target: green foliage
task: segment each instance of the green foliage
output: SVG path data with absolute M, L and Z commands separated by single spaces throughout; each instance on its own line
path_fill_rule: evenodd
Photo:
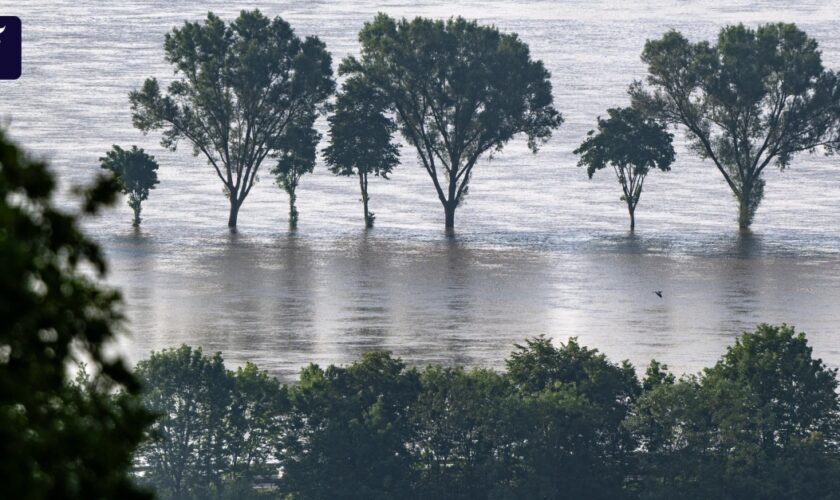
M 667 32 L 661 39 L 647 41 L 641 57 L 648 66 L 647 88 L 637 81 L 630 90 L 634 106 L 666 122 L 685 126 L 694 149 L 703 159 L 711 159 L 723 176 L 739 203 L 739 224 L 742 229 L 749 228 L 763 195 L 764 183 L 763 171 L 770 164 L 785 169 L 797 153 L 822 147 L 831 152 L 840 146 L 840 137 L 837 133 L 840 120 L 840 79 L 833 71 L 824 70 L 816 41 L 792 24 L 764 24 L 753 30 L 740 24 L 722 29 L 715 45 L 705 41 L 692 43 L 676 31 Z
M 372 227 L 375 216 L 368 209 L 368 174 L 387 179 L 392 170 L 399 162 L 399 147 L 391 140 L 396 129 L 396 123 L 386 114 L 387 102 L 382 94 L 359 77 L 351 77 L 343 85 L 342 91 L 338 96 L 334 114 L 329 117 L 330 131 L 330 143 L 323 151 L 325 160 L 332 174 L 346 176 L 359 176 L 366 227 Z
M 677 381 L 674 375 L 668 371 L 668 366 L 655 360 L 652 360 L 646 369 L 645 376 L 642 381 L 642 387 L 645 392 L 653 389 L 658 386 L 663 384 L 672 385 Z
M 523 457 L 522 464 L 526 478 L 518 494 L 534 498 L 555 498 L 562 492 L 570 497 L 613 498 L 621 494 L 624 479 L 629 470 L 628 463 L 635 444 L 622 424 L 640 391 L 640 386 L 632 366 L 625 362 L 619 366 L 610 362 L 602 353 L 579 345 L 574 338 L 556 349 L 547 338 L 539 337 L 518 346 L 507 362 L 507 375 L 520 394 L 519 413 L 513 424 L 519 428 L 521 447 L 516 453 Z
M 44 163 L 32 161 L 0 131 L 0 334 L 0 475 L 3 479 L 2 493 L 5 498 L 56 498 L 79 499 L 112 498 L 145 498 L 149 496 L 134 486 L 128 474 L 133 452 L 150 418 L 132 396 L 139 387 L 121 359 L 104 355 L 105 345 L 114 339 L 122 323 L 119 295 L 97 284 L 89 269 L 100 279 L 106 271 L 99 247 L 85 237 L 78 228 L 78 216 L 58 210 L 51 204 L 56 182 Z M 118 189 L 112 180 L 102 178 L 85 192 L 84 215 L 96 213 L 102 205 L 112 203 Z M 67 364 L 86 359 L 96 372 L 83 386 L 68 383 Z
M 785 325 L 774 326 L 762 324 L 753 332 L 744 333 L 713 368 L 706 370 L 705 379 L 708 383 L 720 380 L 731 381 L 748 388 L 755 397 L 758 412 L 764 415 L 762 421 L 767 427 L 760 432 L 762 446 L 770 448 L 784 448 L 797 442 L 811 438 L 815 433 L 830 441 L 837 441 L 840 437 L 840 430 L 837 426 L 840 415 L 840 402 L 837 397 L 837 369 L 828 369 L 821 360 L 812 358 L 812 351 L 803 333 L 796 334 L 792 327 Z
M 125 150 L 115 144 L 112 149 L 106 153 L 105 157 L 100 158 L 101 167 L 114 173 L 120 184 L 122 193 L 128 196 L 128 204 L 134 212 L 133 226 L 138 227 L 141 222 L 141 203 L 148 198 L 150 190 L 154 188 L 158 183 L 157 171 L 159 166 L 154 157 L 145 153 L 143 149 L 139 149 L 135 145 L 129 150 Z
M 552 105 L 550 75 L 541 62 L 531 59 L 528 46 L 514 34 L 503 34 L 493 26 L 482 26 L 459 17 L 444 21 L 421 18 L 397 21 L 381 13 L 372 22 L 366 23 L 358 36 L 362 46 L 360 59 L 349 57 L 342 62 L 340 73 L 360 79 L 380 93 L 396 116 L 397 123 L 405 139 L 416 148 L 420 161 L 430 176 L 446 214 L 446 228 L 454 229 L 454 211 L 467 193 L 474 166 L 485 153 L 499 151 L 517 134 L 527 135 L 529 147 L 536 152 L 538 144 L 545 142 L 562 122 L 561 116 Z
M 459 499 L 504 497 L 510 493 L 521 478 L 517 474 L 518 459 L 515 447 L 518 437 L 512 424 L 516 415 L 516 401 L 514 388 L 505 376 L 489 370 L 466 371 L 460 368 L 427 367 L 420 375 L 422 389 L 411 410 L 414 433 L 410 446 L 417 476 L 414 496 L 418 498 L 442 498 Z
M 644 181 L 651 168 L 668 171 L 675 158 L 675 154 L 672 144 L 672 135 L 666 131 L 666 127 L 645 116 L 634 108 L 614 108 L 608 110 L 609 118 L 605 120 L 598 117 L 598 134 L 593 130 L 588 131 L 587 138 L 574 153 L 581 156 L 578 165 L 587 167 L 587 174 L 591 180 L 596 171 L 611 166 L 614 170 L 623 191 L 622 201 L 626 202 L 631 220 L 631 231 L 635 226 L 635 210 L 640 198 Z
M 639 400 L 626 424 L 638 436 L 644 452 L 639 454 L 642 496 L 646 498 L 672 498 L 676 490 L 684 498 L 802 498 L 833 498 L 840 483 L 837 478 L 840 467 L 837 433 L 839 423 L 836 370 L 827 369 L 819 359 L 814 359 L 803 334 L 796 335 L 790 326 L 759 325 L 755 332 L 744 333 L 713 368 L 708 369 L 699 377 L 688 377 L 676 383 L 654 384 Z
M 268 463 L 279 435 L 280 423 L 286 404 L 285 392 L 277 381 L 250 364 L 233 372 L 226 370 L 220 354 L 205 357 L 201 350 L 184 347 L 153 353 L 150 358 L 137 364 L 136 373 L 146 389 L 142 399 L 148 409 L 159 417 L 150 430 L 148 438 L 138 453 L 138 459 L 148 470 L 141 480 L 152 486 L 165 498 L 180 499 L 230 495 L 241 490 L 241 483 L 250 485 L 256 476 L 276 475 L 276 467 L 272 470 Z
M 834 499 L 840 483 L 839 405 L 836 373 L 814 357 L 803 336 L 787 326 L 759 325 L 755 332 L 744 333 L 713 368 L 677 381 L 664 364 L 652 361 L 641 383 L 629 363 L 613 364 L 599 351 L 582 346 L 574 339 L 555 347 L 546 337 L 531 338 L 507 359 L 507 372 L 430 366 L 418 372 L 384 352 L 368 353 L 348 367 L 310 365 L 301 372 L 299 383 L 285 389 L 250 363 L 233 374 L 224 371 L 219 356 L 209 358 L 187 347 L 155 355 L 138 366 L 150 390 L 147 397 L 162 414 L 158 434 L 170 437 L 150 444 L 143 452 L 147 464 L 166 456 L 167 467 L 184 460 L 200 488 L 182 489 L 180 497 L 216 496 L 245 498 L 261 494 L 254 487 L 279 466 L 282 472 L 267 495 L 283 498 L 371 498 L 514 499 L 518 498 L 689 499 Z M 206 419 L 215 412 L 224 415 L 216 425 Z M 190 443 L 178 447 L 181 435 L 192 435 Z M 183 457 L 172 453 L 187 448 Z M 234 457 L 257 457 L 251 461 Z
M 325 101 L 334 92 L 330 55 L 317 37 L 308 37 L 303 40 L 296 36 L 289 24 L 278 16 L 272 20 L 256 10 L 242 12 L 238 18 L 228 25 L 211 12 L 203 23 L 188 22 L 165 36 L 164 47 L 167 61 L 174 65 L 177 77 L 164 95 L 156 78 L 147 79 L 141 89 L 130 93 L 134 126 L 145 132 L 163 128 L 162 145 L 174 149 L 182 138 L 192 143 L 194 155 L 203 154 L 221 181 L 230 201 L 229 226 L 235 227 L 239 208 L 257 180 L 260 166 L 267 157 L 284 156 L 296 133 L 288 129 L 307 129 L 312 117 L 323 110 Z M 304 151 L 295 155 L 307 156 Z
M 378 499 L 392 498 L 396 492 L 409 491 L 412 484 L 411 456 L 407 444 L 411 440 L 410 409 L 420 389 L 417 372 L 407 369 L 402 361 L 391 358 L 387 352 L 365 353 L 361 360 L 345 368 L 330 366 L 325 371 L 313 364 L 302 371 L 300 384 L 290 389 L 292 410 L 280 457 L 284 473 L 284 490 L 299 498 L 355 498 Z

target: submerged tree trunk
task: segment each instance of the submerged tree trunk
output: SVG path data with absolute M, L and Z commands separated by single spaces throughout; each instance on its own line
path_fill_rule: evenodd
M 635 207 L 631 205 L 628 205 L 628 209 L 630 217 L 630 231 L 634 233 L 635 227 Z
M 238 203 L 235 198 L 231 198 L 230 203 L 230 209 L 228 225 L 230 229 L 235 229 L 237 225 L 238 212 L 241 205 L 241 203 Z
M 445 215 L 445 229 L 448 235 L 449 234 L 454 232 L 455 220 L 455 214 L 456 204 L 450 201 L 444 205 Z
M 374 224 L 375 215 L 369 212 L 369 198 L 367 189 L 368 187 L 367 172 L 359 170 L 359 179 L 364 211 L 365 228 L 372 228 Z
M 134 213 L 133 224 L 134 227 L 139 227 L 141 223 L 141 201 L 133 198 L 129 198 L 129 205 L 133 210 Z
M 751 194 L 749 190 L 744 189 L 740 196 L 737 197 L 739 201 L 739 213 L 738 222 L 740 231 L 749 231 L 753 216 L 753 210 L 751 204 Z
M 289 227 L 293 230 L 297 228 L 298 216 L 298 212 L 296 208 L 296 198 L 295 189 L 288 190 L 290 207 L 289 216 Z
M 738 215 L 738 223 L 740 231 L 745 232 L 749 231 L 759 205 L 763 198 L 765 182 L 761 175 L 761 172 L 755 173 L 750 172 L 732 186 L 733 191 L 738 203 L 739 212 Z

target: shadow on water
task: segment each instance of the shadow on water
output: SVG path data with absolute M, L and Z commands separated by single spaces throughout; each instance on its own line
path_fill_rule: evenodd
M 733 244 L 731 254 L 732 255 L 740 259 L 750 259 L 762 256 L 765 252 L 765 248 L 762 236 L 751 232 L 738 232 Z
M 360 233 L 336 241 L 327 253 L 330 257 L 324 258 L 326 285 L 334 311 L 330 319 L 338 342 L 344 345 L 346 353 L 355 358 L 365 351 L 387 349 L 392 331 L 393 299 L 390 288 L 392 263 L 389 253 L 381 252 L 374 233 L 375 229 L 364 229 Z

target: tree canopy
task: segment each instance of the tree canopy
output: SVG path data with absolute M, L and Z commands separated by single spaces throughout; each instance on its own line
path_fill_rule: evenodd
M 805 337 L 786 325 L 759 325 L 754 332 L 745 332 L 714 366 L 700 374 L 675 381 L 673 377 L 656 377 L 660 383 L 651 384 L 636 404 L 626 424 L 638 439 L 643 451 L 639 456 L 640 488 L 646 498 L 673 498 L 673 491 L 679 491 L 682 498 L 717 498 L 728 499 L 751 498 L 832 498 L 840 485 L 837 476 L 840 465 L 837 435 L 838 416 L 837 371 L 827 368 L 821 360 L 813 358 Z
M 296 134 L 304 124 L 321 111 L 335 87 L 332 75 L 331 58 L 324 45 L 317 37 L 298 38 L 288 23 L 279 17 L 270 20 L 258 10 L 243 12 L 229 25 L 211 12 L 203 23 L 187 22 L 164 37 L 166 60 L 174 66 L 176 78 L 163 93 L 156 78 L 147 79 L 141 89 L 130 93 L 134 125 L 144 132 L 163 129 L 162 145 L 174 149 L 182 138 L 192 143 L 194 155 L 203 154 L 223 185 L 230 202 L 229 227 L 236 227 L 239 209 L 258 179 L 258 172 L 264 160 L 282 154 L 285 146 L 296 143 L 287 136 Z
M 723 176 L 739 203 L 739 228 L 748 229 L 763 196 L 765 183 L 763 173 L 770 164 L 785 169 L 797 153 L 822 149 L 831 152 L 840 147 L 840 78 L 832 71 L 824 69 L 817 42 L 793 24 L 775 23 L 752 29 L 741 24 L 722 28 L 714 45 L 704 40 L 693 44 L 677 31 L 668 31 L 660 39 L 647 41 L 642 54 L 642 61 L 648 65 L 647 86 L 637 81 L 630 90 L 634 106 L 667 123 L 685 126 L 693 150 L 703 158 L 711 160 Z
M 148 471 L 139 480 L 153 487 L 161 497 L 175 499 L 224 497 L 253 498 L 253 485 L 260 478 L 276 476 L 276 470 L 267 463 L 273 456 L 282 431 L 280 424 L 287 409 L 286 392 L 276 380 L 249 363 L 233 372 L 226 369 L 221 354 L 206 355 L 199 349 L 183 347 L 161 351 L 138 363 L 136 373 L 144 387 L 143 403 L 158 416 L 137 456 Z
M 429 175 L 444 209 L 446 229 L 453 229 L 455 210 L 467 193 L 475 165 L 485 153 L 499 151 L 516 135 L 524 134 L 534 152 L 562 122 L 562 117 L 554 107 L 549 73 L 541 62 L 532 59 L 527 45 L 514 34 L 505 34 L 491 26 L 482 26 L 459 17 L 444 21 L 422 18 L 395 20 L 381 13 L 371 22 L 366 23 L 359 35 L 361 46 L 361 58 L 349 57 L 343 61 L 339 70 L 342 74 L 363 79 L 385 98 L 405 139 L 415 148 L 421 163 Z
M 282 447 L 281 463 L 287 483 L 282 487 L 293 495 L 305 498 L 357 498 L 384 499 L 393 497 L 395 492 L 407 492 L 412 484 L 411 458 L 405 444 L 412 430 L 408 416 L 409 409 L 420 388 L 417 372 L 407 369 L 405 363 L 382 352 L 364 354 L 361 360 L 347 367 L 330 366 L 324 370 L 313 364 L 301 371 L 300 384 L 289 390 L 292 409 Z
M 3 478 L 2 495 L 11 498 L 64 498 L 68 499 L 143 498 L 150 497 L 134 485 L 128 473 L 132 463 L 132 455 L 150 419 L 133 396 L 140 388 L 121 358 L 106 354 L 106 348 L 123 328 L 120 295 L 98 283 L 107 270 L 99 247 L 79 231 L 79 216 L 97 213 L 102 206 L 114 202 L 118 187 L 112 179 L 102 177 L 84 192 L 84 205 L 81 215 L 55 209 L 52 198 L 56 188 L 55 179 L 44 163 L 33 161 L 0 131 L 0 314 L 0 474 Z M 68 364 L 85 361 L 94 371 L 84 386 L 72 384 L 68 377 Z
M 572 339 L 556 345 L 543 336 L 529 339 L 508 357 L 505 371 L 436 366 L 414 369 L 386 352 L 370 352 L 348 366 L 306 366 L 295 384 L 284 387 L 249 363 L 234 374 L 225 370 L 219 356 L 206 356 L 187 347 L 155 354 L 138 365 L 150 403 L 161 415 L 159 441 L 151 442 L 142 456 L 157 448 L 166 465 L 183 460 L 189 465 L 191 489 L 182 491 L 182 497 L 214 495 L 246 499 L 264 493 L 274 498 L 474 498 L 733 499 L 755 498 L 812 500 L 834 498 L 840 483 L 840 399 L 837 394 L 837 372 L 814 358 L 805 338 L 786 325 L 763 325 L 741 335 L 712 368 L 677 380 L 662 363 L 651 361 L 641 382 L 629 362 L 613 363 L 603 354 Z
M 591 180 L 596 171 L 611 166 L 614 170 L 623 191 L 622 201 L 626 201 L 631 221 L 631 232 L 635 227 L 635 210 L 639 202 L 645 179 L 651 169 L 669 171 L 676 156 L 672 144 L 672 135 L 666 131 L 666 127 L 645 116 L 633 108 L 614 108 L 608 110 L 609 117 L 605 119 L 598 118 L 598 132 L 591 130 L 587 133 L 587 138 L 574 153 L 581 156 L 578 165 L 587 167 L 587 174 Z
M 120 184 L 122 193 L 128 196 L 128 204 L 134 212 L 133 226 L 138 227 L 141 222 L 141 204 L 148 198 L 150 190 L 154 189 L 158 182 L 157 171 L 159 166 L 153 156 L 146 154 L 144 150 L 134 146 L 129 150 L 125 150 L 116 145 L 103 157 L 99 160 L 102 168 L 113 172 Z

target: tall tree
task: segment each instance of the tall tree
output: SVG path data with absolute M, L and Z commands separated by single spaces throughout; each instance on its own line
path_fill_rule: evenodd
M 833 498 L 837 492 L 840 451 L 838 436 L 840 421 L 840 399 L 837 394 L 837 372 L 813 357 L 804 335 L 795 333 L 791 326 L 761 324 L 754 331 L 742 334 L 714 367 L 707 369 L 699 376 L 687 377 L 677 382 L 654 366 L 649 371 L 645 392 L 637 401 L 625 425 L 639 438 L 640 450 L 637 474 L 643 498 L 710 498 L 735 499 L 748 498 L 793 499 Z
M 278 146 L 278 151 L 275 155 L 277 162 L 271 171 L 275 178 L 275 183 L 288 194 L 290 207 L 289 214 L 289 225 L 291 229 L 296 229 L 298 220 L 298 212 L 296 206 L 296 190 L 303 175 L 310 173 L 314 170 L 316 155 L 316 146 L 322 136 L 312 127 L 317 116 L 313 113 L 291 124 L 280 139 Z
M 598 118 L 598 134 L 593 129 L 588 132 L 588 137 L 574 153 L 581 156 L 578 165 L 587 167 L 587 173 L 590 179 L 597 170 L 612 166 L 622 187 L 623 193 L 622 200 L 626 202 L 630 218 L 630 228 L 632 232 L 635 228 L 635 210 L 639 202 L 646 176 L 652 168 L 667 171 L 676 157 L 672 145 L 672 135 L 665 130 L 665 126 L 645 117 L 638 111 L 632 108 L 608 109 L 609 118 L 605 120 Z
M 0 329 L 0 472 L 3 498 L 62 498 L 66 499 L 145 498 L 150 497 L 135 486 L 129 475 L 134 451 L 151 419 L 133 396 L 140 388 L 121 358 L 105 353 L 122 327 L 120 295 L 100 285 L 107 268 L 99 247 L 80 232 L 77 215 L 56 209 L 51 200 L 57 183 L 45 164 L 31 160 L 0 131 Z M 87 193 L 82 215 L 95 214 L 104 203 L 112 204 L 118 191 L 113 179 L 101 179 Z M 68 364 L 84 360 L 95 370 L 85 388 L 69 385 Z
M 485 153 L 499 151 L 517 134 L 525 134 L 532 151 L 536 152 L 539 144 L 544 143 L 562 122 L 562 117 L 554 107 L 549 73 L 541 62 L 532 60 L 528 46 L 514 34 L 505 34 L 491 26 L 482 26 L 459 17 L 444 21 L 421 18 L 397 21 L 381 13 L 360 31 L 361 58 L 346 58 L 339 69 L 342 74 L 361 77 L 385 97 L 406 140 L 416 148 L 420 161 L 432 180 L 437 195 L 444 208 L 446 230 L 454 230 L 456 209 L 467 194 L 475 165 Z
M 154 157 L 145 153 L 143 149 L 139 149 L 135 145 L 129 150 L 125 150 L 115 144 L 111 151 L 107 152 L 105 157 L 100 158 L 101 167 L 114 173 L 120 184 L 123 194 L 128 195 L 128 204 L 132 209 L 134 213 L 133 225 L 138 228 L 142 220 L 140 216 L 142 202 L 148 199 L 149 193 L 158 183 L 157 171 L 159 166 Z
M 423 389 L 411 409 L 411 417 L 416 430 L 410 446 L 418 476 L 414 490 L 416 498 L 472 499 L 477 498 L 512 498 L 511 485 L 517 483 L 519 469 L 517 444 L 511 431 L 515 428 L 514 422 L 521 415 L 516 395 L 504 374 L 484 369 L 470 370 L 429 366 L 419 374 Z
M 634 105 L 668 123 L 685 126 L 693 149 L 704 159 L 710 159 L 721 173 L 739 203 L 738 225 L 743 231 L 750 227 L 764 192 L 763 171 L 771 164 L 781 169 L 788 167 L 796 153 L 824 148 L 831 152 L 840 146 L 840 136 L 837 132 L 840 118 L 840 79 L 834 72 L 824 69 L 816 41 L 792 24 L 765 24 L 753 30 L 740 24 L 722 29 L 714 46 L 705 41 L 692 43 L 676 31 L 667 32 L 661 39 L 647 41 L 641 57 L 648 66 L 647 86 L 637 81 L 630 90 Z
M 279 17 L 271 20 L 258 11 L 243 11 L 236 20 L 227 25 L 213 13 L 209 13 L 204 23 L 188 22 L 165 36 L 164 47 L 167 61 L 174 65 L 177 79 L 171 83 L 164 95 L 156 78 L 147 79 L 141 89 L 130 93 L 134 126 L 145 132 L 163 128 L 162 145 L 174 149 L 182 138 L 192 143 L 194 155 L 203 154 L 223 185 L 230 204 L 229 227 L 236 227 L 239 209 L 258 179 L 259 168 L 266 158 L 280 153 L 289 128 L 324 110 L 324 103 L 334 90 L 330 55 L 318 37 L 298 38 L 288 23 Z
M 526 345 L 518 345 L 506 362 L 508 377 L 520 394 L 521 411 L 514 424 L 518 429 L 520 446 L 515 450 L 527 475 L 520 488 L 518 496 L 528 498 L 619 498 L 626 479 L 630 472 L 630 458 L 637 445 L 623 423 L 641 389 L 633 367 L 626 361 L 620 364 L 611 363 L 604 354 L 580 345 L 575 338 L 555 348 L 549 339 L 538 337 L 526 341 Z
M 286 417 L 289 412 L 287 390 L 277 379 L 258 369 L 254 364 L 247 362 L 244 366 L 237 369 L 232 375 L 234 382 L 232 404 L 228 417 L 225 421 L 228 427 L 227 438 L 227 452 L 230 456 L 230 474 L 232 482 L 241 486 L 248 487 L 260 476 L 277 476 L 277 465 L 271 463 L 276 451 Z
M 153 353 L 149 358 L 138 363 L 135 372 L 144 386 L 144 404 L 159 417 L 149 432 L 150 437 L 140 450 L 139 457 L 149 468 L 149 473 L 143 478 L 168 498 L 177 499 L 205 495 L 214 489 L 218 492 L 222 473 L 228 468 L 228 459 L 222 451 L 225 445 L 223 425 L 231 399 L 232 382 L 226 371 L 220 354 L 205 357 L 201 350 L 183 346 L 177 349 Z
M 302 370 L 300 383 L 290 389 L 291 413 L 278 455 L 284 474 L 285 492 L 296 498 L 351 498 L 382 499 L 393 498 L 397 493 L 409 495 L 413 477 L 411 458 L 406 446 L 413 431 L 408 410 L 420 391 L 420 384 L 416 371 L 407 369 L 404 363 L 384 352 L 364 353 L 361 360 L 347 367 L 331 366 L 324 370 L 313 364 Z
M 804 333 L 796 333 L 792 326 L 759 324 L 754 332 L 744 332 L 715 366 L 705 371 L 705 381 L 726 380 L 748 387 L 755 397 L 756 410 L 764 415 L 754 423 L 760 430 L 760 444 L 768 449 L 781 449 L 792 446 L 798 441 L 806 440 L 816 433 L 833 443 L 840 443 L 840 398 L 837 393 L 838 383 L 837 376 L 838 370 L 827 367 L 821 359 L 814 358 Z
M 375 217 L 369 210 L 368 176 L 373 175 L 387 179 L 392 170 L 399 162 L 399 147 L 391 140 L 397 124 L 385 113 L 387 104 L 382 94 L 359 78 L 350 78 L 343 85 L 342 91 L 337 98 L 335 113 L 328 118 L 330 126 L 330 144 L 322 153 L 333 174 L 345 176 L 358 176 L 364 211 L 365 227 L 372 228 Z

